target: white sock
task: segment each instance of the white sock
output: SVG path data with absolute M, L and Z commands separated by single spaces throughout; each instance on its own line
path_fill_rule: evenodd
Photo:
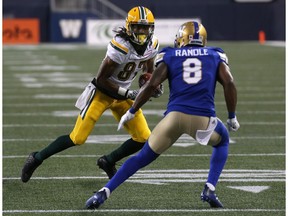
M 106 187 L 103 187 L 103 188 L 98 191 L 100 191 L 105 190 L 107 199 L 109 198 L 110 194 L 110 189 Z
M 211 191 L 215 191 L 215 189 L 214 185 L 210 184 L 212 183 L 207 182 L 206 184 Z

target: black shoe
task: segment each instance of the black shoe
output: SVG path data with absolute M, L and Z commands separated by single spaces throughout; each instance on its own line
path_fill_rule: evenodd
M 116 174 L 117 170 L 115 166 L 115 164 L 110 164 L 112 163 L 108 162 L 107 157 L 105 155 L 101 157 L 97 160 L 97 164 L 101 170 L 102 168 L 106 173 L 109 179 L 110 179 Z
M 206 183 L 203 191 L 201 194 L 201 200 L 204 202 L 208 202 L 210 205 L 210 207 L 215 208 L 221 208 L 225 207 L 223 205 L 218 198 L 215 193 L 215 191 L 210 190 L 208 186 L 207 187 Z
M 35 154 L 38 152 L 32 152 L 28 157 L 25 163 L 23 168 L 22 169 L 21 179 L 24 183 L 28 182 L 32 175 L 34 171 L 35 171 L 38 166 L 42 164 L 42 162 L 36 159 L 35 156 Z

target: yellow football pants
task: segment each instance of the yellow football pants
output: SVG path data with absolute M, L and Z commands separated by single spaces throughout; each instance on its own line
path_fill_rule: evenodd
M 104 112 L 108 109 L 110 109 L 115 119 L 119 122 L 121 118 L 132 105 L 133 101 L 129 99 L 125 100 L 120 100 L 114 99 L 110 97 L 98 90 L 97 89 L 93 98 L 79 114 L 75 125 L 73 130 L 70 134 L 71 139 L 75 145 L 79 145 L 84 144 L 93 129 L 95 124 Z M 124 124 L 124 127 L 131 136 L 134 141 L 141 142 L 145 142 L 149 137 L 151 132 L 144 116 L 141 109 L 137 111 L 134 118 Z M 116 126 L 115 129 L 116 132 Z

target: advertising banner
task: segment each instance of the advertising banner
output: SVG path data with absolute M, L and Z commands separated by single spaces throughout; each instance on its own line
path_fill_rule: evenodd
M 89 19 L 91 20 L 87 20 L 86 27 L 87 30 L 86 35 L 87 39 L 86 40 L 88 44 L 95 45 L 106 46 L 110 41 L 115 34 L 113 30 L 117 29 L 118 27 L 125 26 L 125 20 L 95 20 Z M 195 20 L 200 22 L 201 20 L 198 18 L 194 18 L 190 19 L 157 19 L 155 25 L 155 30 L 154 35 L 158 38 L 160 45 L 172 45 L 175 38 L 176 33 L 181 24 L 188 21 Z
M 3 28 L 2 32 L 3 38 L 3 44 L 38 44 L 40 39 L 39 38 L 39 20 L 37 19 L 4 19 L 3 22 Z
M 88 16 L 91 16 L 89 14 L 81 13 L 53 13 L 51 14 L 50 31 L 50 38 L 51 42 L 59 42 L 63 43 L 70 42 L 68 43 L 74 42 L 78 43 L 81 42 L 85 43 L 86 41 L 86 20 Z

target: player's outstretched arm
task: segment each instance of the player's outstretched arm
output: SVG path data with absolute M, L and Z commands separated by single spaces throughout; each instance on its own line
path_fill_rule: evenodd
M 118 125 L 118 130 L 119 130 L 123 127 L 124 123 L 134 118 L 135 114 L 150 98 L 154 93 L 156 88 L 166 79 L 167 79 L 167 67 L 165 63 L 161 63 L 152 74 L 152 76 L 150 80 L 141 88 L 139 93 L 136 98 L 131 108 L 122 116 L 120 121 Z
M 156 68 L 152 74 L 151 78 L 147 83 L 147 84 L 142 87 L 144 88 L 141 88 L 132 106 L 135 110 L 138 110 L 139 109 L 149 100 L 161 83 L 163 83 L 167 78 L 167 67 L 165 63 L 160 63 L 157 68 Z
M 237 91 L 232 74 L 231 74 L 229 66 L 222 62 L 219 67 L 218 81 L 220 82 L 223 87 L 224 91 L 224 95 L 228 112 L 228 118 L 227 122 L 228 128 L 231 131 L 237 131 L 240 127 L 240 125 L 237 119 L 236 115 L 237 95 Z

